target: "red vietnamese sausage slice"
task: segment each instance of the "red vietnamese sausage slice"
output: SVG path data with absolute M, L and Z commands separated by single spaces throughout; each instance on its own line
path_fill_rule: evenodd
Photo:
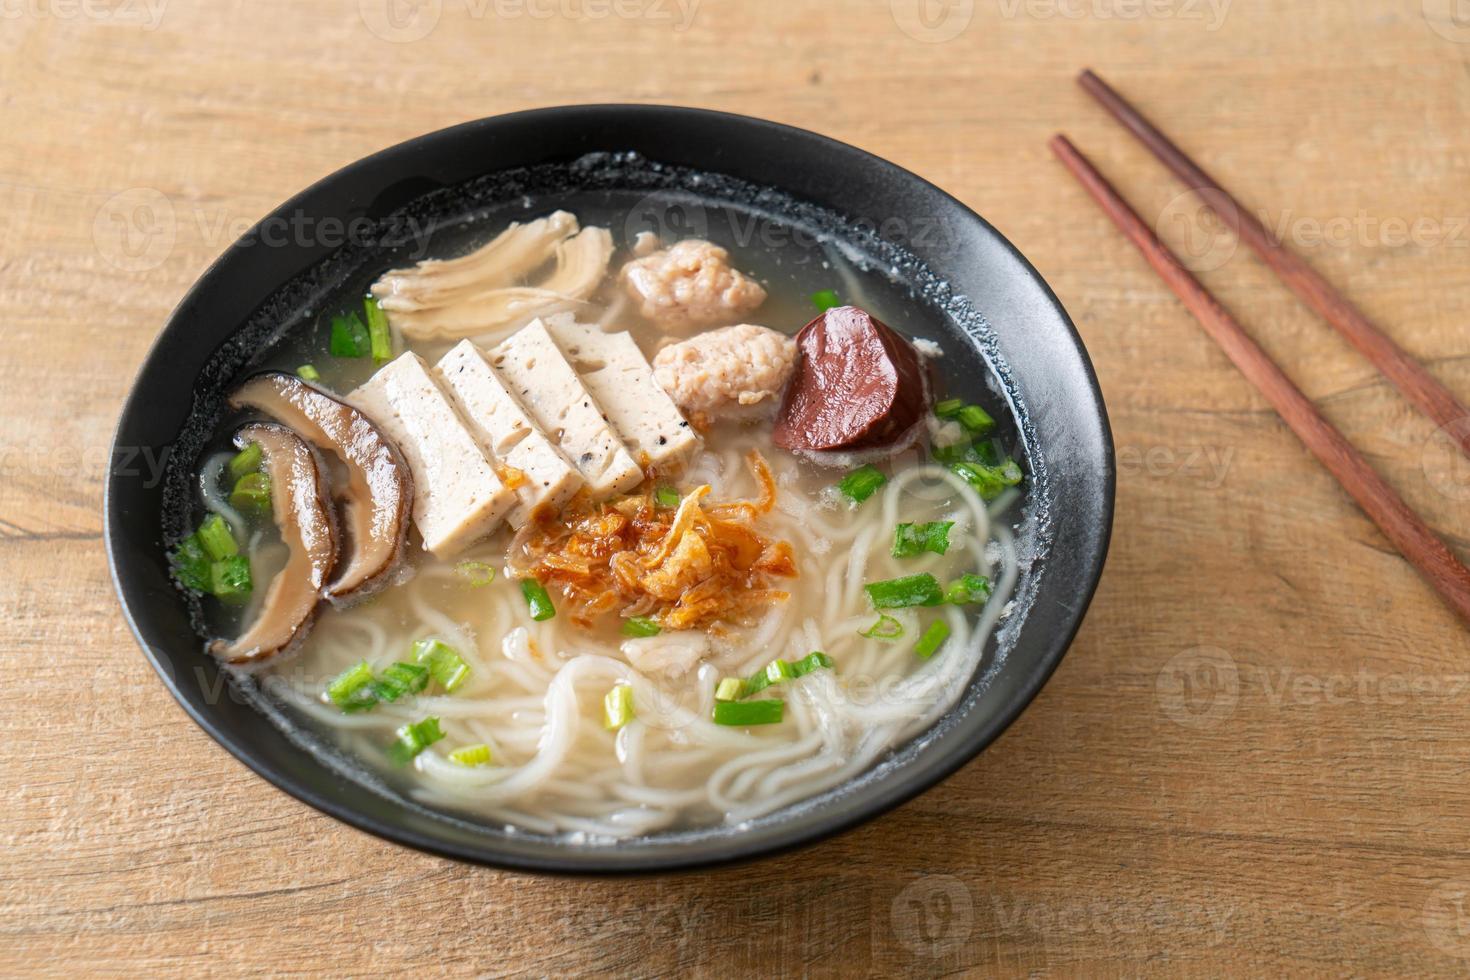
M 784 397 L 772 436 L 777 446 L 797 450 L 851 450 L 884 447 L 895 443 L 911 432 L 923 417 L 926 405 L 925 369 L 916 349 L 903 337 L 861 308 L 848 306 L 829 309 L 805 326 L 796 337 L 799 353 L 796 371 Z

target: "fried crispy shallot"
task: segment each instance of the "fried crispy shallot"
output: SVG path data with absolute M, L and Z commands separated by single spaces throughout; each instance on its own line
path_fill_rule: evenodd
M 580 497 L 557 517 L 530 526 L 517 536 L 510 558 L 512 571 L 562 592 L 570 619 L 585 627 L 614 609 L 626 616 L 652 616 L 667 630 L 716 629 L 752 621 L 768 604 L 789 598 L 789 593 L 773 587 L 770 580 L 798 575 L 790 543 L 768 538 L 756 527 L 758 518 L 774 509 L 777 488 L 766 461 L 754 450 L 745 459 L 761 491 L 755 500 L 705 504 L 711 487 L 704 485 L 687 492 L 676 507 L 659 507 L 654 494 L 655 476 L 650 473 L 639 493 L 599 504 Z

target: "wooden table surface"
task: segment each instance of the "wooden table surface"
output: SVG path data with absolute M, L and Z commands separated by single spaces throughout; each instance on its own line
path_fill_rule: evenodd
M 920 10 L 918 0 L 739 2 L 731 0 L 237 0 L 3 0 L 0 15 L 0 677 L 0 841 L 0 974 L 396 973 L 840 974 L 1449 973 L 1470 969 L 1470 669 L 1463 629 L 1248 386 L 1045 151 L 1046 137 L 1064 129 L 1161 229 L 1325 413 L 1462 554 L 1470 550 L 1470 470 L 1370 366 L 1206 221 L 1174 182 L 1071 83 L 1084 64 L 1107 76 L 1455 391 L 1470 400 L 1470 26 L 1447 0 L 958 0 Z M 106 448 L 123 396 L 153 336 L 187 287 L 242 230 L 298 189 L 366 153 L 450 123 L 527 107 L 616 99 L 709 106 L 805 126 L 872 150 L 937 182 L 995 222 L 1046 275 L 1082 331 L 1107 397 L 1120 457 L 1116 525 L 1108 569 L 1078 641 L 1042 695 L 995 746 L 939 788 L 845 837 L 757 866 L 643 882 L 554 880 L 484 871 L 397 848 L 347 828 L 269 787 L 192 726 L 156 679 L 121 623 L 99 540 Z

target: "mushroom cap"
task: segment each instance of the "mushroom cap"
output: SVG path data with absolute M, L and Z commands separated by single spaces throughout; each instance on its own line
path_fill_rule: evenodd
M 233 640 L 217 639 L 210 644 L 210 652 L 231 665 L 256 665 L 290 652 L 307 636 L 313 623 L 323 587 L 338 557 L 337 539 L 326 478 L 316 454 L 306 442 L 285 426 L 274 423 L 256 423 L 240 429 L 234 441 L 241 448 L 256 443 L 262 450 L 262 470 L 270 479 L 273 517 L 290 552 L 286 564 L 272 579 L 259 613 L 241 635 Z
M 368 597 L 386 585 L 406 554 L 414 491 L 412 473 L 397 447 L 366 415 L 326 391 L 292 375 L 279 372 L 264 372 L 246 381 L 230 398 L 231 407 L 255 409 L 286 425 L 310 443 L 341 461 L 347 479 L 337 488 L 342 537 L 339 562 L 322 596 L 337 606 L 347 606 Z

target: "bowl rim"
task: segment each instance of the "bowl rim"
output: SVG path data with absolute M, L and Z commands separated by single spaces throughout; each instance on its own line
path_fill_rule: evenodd
M 1014 244 L 972 208 L 928 180 L 873 153 L 807 129 L 752 116 L 687 106 L 640 103 L 585 103 L 532 108 L 470 120 L 412 137 L 357 159 L 321 177 L 270 211 L 205 267 L 171 311 L 136 370 L 110 441 L 110 459 L 117 459 L 124 426 L 142 401 L 141 376 L 170 340 L 170 328 L 213 279 L 232 264 L 238 252 L 271 221 L 300 207 L 318 192 L 388 159 L 417 154 L 487 128 L 565 113 L 622 113 L 708 120 L 757 129 L 855 156 L 890 179 L 915 186 L 939 197 L 963 219 L 979 227 L 1026 272 L 1064 326 L 1081 366 L 1093 417 L 1101 437 L 1101 523 L 1091 539 L 1092 549 L 1078 557 L 1085 574 L 1065 628 L 1056 630 L 1009 699 L 983 723 L 962 749 L 917 778 L 895 781 L 851 807 L 832 808 L 809 828 L 775 828 L 765 839 L 743 847 L 737 834 L 694 856 L 645 854 L 639 862 L 609 864 L 576 859 L 576 844 L 557 849 L 551 856 L 513 853 L 488 846 L 466 846 L 382 820 L 333 798 L 260 757 L 248 744 L 185 696 L 163 653 L 146 640 L 120 570 L 127 557 L 116 532 L 119 469 L 110 468 L 103 495 L 103 533 L 110 578 L 129 630 L 174 700 L 203 731 L 249 769 L 282 792 L 347 825 L 388 842 L 465 863 L 511 871 L 574 876 L 621 876 L 702 870 L 776 856 L 832 838 L 895 809 L 948 778 L 995 742 L 1041 692 L 1075 639 L 1102 577 L 1113 530 L 1116 489 L 1116 455 L 1110 422 L 1094 367 L 1073 321 L 1050 286 Z

